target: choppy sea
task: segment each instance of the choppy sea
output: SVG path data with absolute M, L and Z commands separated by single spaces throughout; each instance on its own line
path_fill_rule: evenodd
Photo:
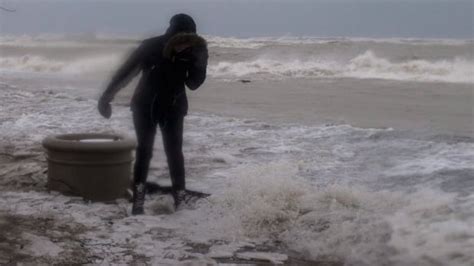
M 0 171 L 0 213 L 33 217 L 49 216 L 59 220 L 66 213 L 71 221 L 89 229 L 77 236 L 89 251 L 90 262 L 129 263 L 141 255 L 150 263 L 171 263 L 188 259 L 197 261 L 220 257 L 245 257 L 244 251 L 263 244 L 270 247 L 270 252 L 246 255 L 279 262 L 286 253 L 303 260 L 326 261 L 348 265 L 474 265 L 474 141 L 471 137 L 451 135 L 422 135 L 394 129 L 364 129 L 342 124 L 320 125 L 278 124 L 265 121 L 191 112 L 186 121 L 184 149 L 189 187 L 211 193 L 211 197 L 191 208 L 165 215 L 169 198 L 152 197 L 147 200 L 146 217 L 128 217 L 128 202 L 119 202 L 115 205 L 87 204 L 44 191 L 45 169 L 41 141 L 46 135 L 83 131 L 108 131 L 134 135 L 128 106 L 115 106 L 113 119 L 105 121 L 96 112 L 96 98 L 107 79 L 128 52 L 140 42 L 137 38 L 118 36 L 41 36 L 1 36 L 0 41 L 0 155 L 4 162 Z M 209 78 L 227 82 L 244 79 L 260 80 L 321 79 L 353 78 L 358 79 L 384 79 L 394 81 L 433 82 L 456 84 L 473 83 L 474 56 L 472 40 L 392 39 L 288 37 L 239 39 L 207 36 L 210 49 Z M 155 157 L 151 167 L 150 180 L 165 184 L 169 181 L 160 141 L 155 144 Z M 68 253 L 72 244 L 56 242 L 44 235 L 39 238 L 27 238 L 53 246 L 41 256 Z M 196 243 L 204 245 L 207 249 L 192 248 Z M 132 250 L 131 255 L 123 250 Z

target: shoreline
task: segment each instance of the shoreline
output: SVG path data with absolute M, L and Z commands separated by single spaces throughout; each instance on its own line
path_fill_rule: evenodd
M 470 233 L 470 198 L 465 198 L 472 190 L 472 139 L 452 138 L 419 138 L 414 131 L 368 130 L 346 126 L 316 127 L 315 123 L 322 120 L 322 114 L 317 117 L 309 111 L 325 107 L 327 99 L 335 99 L 330 107 L 353 114 L 370 114 L 367 109 L 358 110 L 353 105 L 341 106 L 351 96 L 359 103 L 358 93 L 341 93 L 342 84 L 352 84 L 357 81 L 332 82 L 328 80 L 313 82 L 311 93 L 305 94 L 304 80 L 297 80 L 291 91 L 283 87 L 290 83 L 274 81 L 263 84 L 219 83 L 212 81 L 193 95 L 204 99 L 190 99 L 191 108 L 187 123 L 185 148 L 188 185 L 194 189 L 213 192 L 215 201 L 203 202 L 200 207 L 165 216 L 171 199 L 157 196 L 148 199 L 145 217 L 129 217 L 129 201 L 119 201 L 116 205 L 88 204 L 82 200 L 44 191 L 47 167 L 40 141 L 47 135 L 63 133 L 97 131 L 133 132 L 128 95 L 122 94 L 115 102 L 113 119 L 103 119 L 97 112 L 97 102 L 90 90 L 53 91 L 43 88 L 27 91 L 5 84 L 0 84 L 6 105 L 1 118 L 4 153 L 0 157 L 6 168 L 0 174 L 1 187 L 0 212 L 10 217 L 6 239 L 14 249 L 4 249 L 10 256 L 0 256 L 0 263 L 15 260 L 40 263 L 101 263 L 104 257 L 109 262 L 174 262 L 214 255 L 227 254 L 221 263 L 237 263 L 253 255 L 251 263 L 267 266 L 259 258 L 276 260 L 286 254 L 289 265 L 324 265 L 333 266 L 360 261 L 370 266 L 376 261 L 386 264 L 415 264 L 428 258 L 440 265 L 473 260 L 468 240 L 452 237 Z M 161 142 L 155 141 L 155 157 L 150 166 L 150 181 L 168 182 L 169 178 Z M 392 88 L 362 98 L 376 106 L 377 99 L 399 94 L 411 99 L 410 89 L 396 90 Z M 433 237 L 456 240 L 437 244 L 439 248 L 433 249 L 430 241 Z M 198 104 L 219 115 L 214 116 L 196 113 Z M 358 81 L 368 86 L 376 92 L 375 82 Z M 445 226 L 454 223 L 460 227 L 455 233 Z M 295 126 L 276 125 L 278 121 L 291 121 Z M 31 247 L 50 246 L 39 254 Z M 41 221 L 42 227 L 34 227 L 28 220 Z M 447 206 L 453 206 L 447 216 L 443 211 Z M 454 86 L 455 97 L 463 87 Z M 406 116 L 406 123 L 413 123 L 413 116 Z M 417 248 L 415 253 L 405 253 L 412 247 Z M 168 250 L 174 250 L 173 257 L 168 257 Z M 314 105 L 316 97 L 321 100 L 320 105 Z M 458 257 L 452 258 L 452 250 L 456 250 Z M 300 126 L 303 121 L 314 126 Z M 248 119 L 231 119 L 239 115 Z M 400 225 L 400 217 L 407 222 Z M 80 92 L 89 95 L 80 98 Z M 381 118 L 388 114 L 379 112 Z M 208 85 L 213 85 L 218 94 Z M 400 104 L 396 99 L 391 104 Z

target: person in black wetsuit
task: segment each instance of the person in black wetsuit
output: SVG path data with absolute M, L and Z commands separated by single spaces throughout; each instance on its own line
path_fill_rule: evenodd
M 182 153 L 183 135 L 183 121 L 188 109 L 188 103 L 185 88 L 185 84 L 190 90 L 195 90 L 205 81 L 208 56 L 206 40 L 196 34 L 196 26 L 194 20 L 187 14 L 177 14 L 171 18 L 169 27 L 164 35 L 144 40 L 117 71 L 99 100 L 98 107 L 100 114 L 108 119 L 111 115 L 111 102 L 117 92 L 128 84 L 130 80 L 141 71 L 142 75 L 131 101 L 131 107 L 138 145 L 136 151 L 136 158 L 134 169 L 132 214 L 136 215 L 144 213 L 145 187 L 150 161 L 152 157 L 154 140 L 157 126 L 160 127 L 172 183 L 172 193 L 176 207 L 186 198 L 184 158 Z

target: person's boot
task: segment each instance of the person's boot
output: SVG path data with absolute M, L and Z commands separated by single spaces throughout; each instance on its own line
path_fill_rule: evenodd
M 207 198 L 211 195 L 206 193 L 196 191 L 188 190 L 174 190 L 173 189 L 172 194 L 174 200 L 175 210 L 176 210 L 181 206 L 184 204 L 189 206 L 192 207 L 194 203 L 201 199 Z
M 175 209 L 176 209 L 185 202 L 187 194 L 185 190 L 176 190 L 172 192 L 172 197 L 173 195 Z
M 144 214 L 144 210 L 145 192 L 145 184 L 143 183 L 139 183 L 133 186 L 132 212 L 132 215 L 140 215 Z

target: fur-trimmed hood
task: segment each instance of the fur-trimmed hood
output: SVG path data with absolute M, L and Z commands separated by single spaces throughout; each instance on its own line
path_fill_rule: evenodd
M 188 47 L 194 47 L 207 48 L 207 43 L 205 39 L 198 35 L 194 33 L 181 33 L 174 35 L 172 38 L 167 41 L 163 50 L 163 56 L 166 58 L 170 59 L 175 53 L 175 48 L 181 45 L 185 45 Z

